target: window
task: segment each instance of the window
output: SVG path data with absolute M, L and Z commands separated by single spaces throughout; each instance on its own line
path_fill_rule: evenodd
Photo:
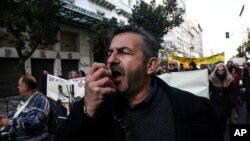
M 76 1 L 74 0 L 65 0 L 72 4 Z
M 60 37 L 61 51 L 63 51 L 76 52 L 77 50 L 77 34 L 75 33 L 63 31 L 60 32 Z
M 121 20 L 120 21 L 119 25 L 122 26 L 126 25 L 125 24 L 125 21 Z
M 106 15 L 105 14 L 105 13 L 99 10 L 97 10 L 97 14 L 101 15 L 102 16 Z

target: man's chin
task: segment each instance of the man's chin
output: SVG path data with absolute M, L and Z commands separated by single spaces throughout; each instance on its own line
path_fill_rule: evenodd
M 127 94 L 127 89 L 124 89 L 117 87 L 117 95 L 126 96 Z

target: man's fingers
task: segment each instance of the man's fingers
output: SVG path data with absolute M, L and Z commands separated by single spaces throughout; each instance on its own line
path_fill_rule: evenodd
M 105 95 L 113 94 L 116 92 L 116 88 L 112 80 L 112 76 L 110 71 L 106 65 L 102 63 L 94 63 L 90 69 L 90 70 L 87 76 L 86 77 L 84 101 L 85 101 L 85 106 L 92 116 L 94 115 L 96 111 L 101 105 L 105 98 Z
M 89 71 L 88 74 L 91 75 L 97 71 L 97 70 L 101 68 L 107 69 L 109 68 L 105 65 L 107 64 L 102 63 L 98 63 L 94 62 Z
M 110 78 L 106 77 L 101 79 L 100 79 L 97 81 L 92 82 L 88 84 L 86 84 L 86 90 L 87 88 L 90 92 L 90 94 L 102 94 L 106 95 L 104 94 L 115 93 L 116 91 L 116 89 L 114 84 Z
M 96 81 L 103 78 L 103 77 L 107 77 L 111 78 L 112 77 L 110 71 L 108 69 L 102 68 L 100 68 L 94 72 L 91 76 L 87 76 L 86 79 L 86 81 L 91 81 L 89 82 L 93 81 Z

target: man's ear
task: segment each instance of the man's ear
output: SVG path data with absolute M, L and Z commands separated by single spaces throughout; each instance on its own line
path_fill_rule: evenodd
M 158 65 L 159 63 L 157 58 L 156 57 L 152 57 L 152 59 L 151 57 L 147 64 L 147 74 L 151 74 L 150 75 L 155 73 L 158 67 Z

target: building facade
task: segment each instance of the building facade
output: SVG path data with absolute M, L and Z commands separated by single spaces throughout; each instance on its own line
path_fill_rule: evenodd
M 245 56 L 246 60 L 249 61 L 250 59 L 250 12 L 250 2 L 247 0 L 241 0 L 242 5 L 241 9 L 239 13 L 240 30 L 239 41 L 239 46 L 237 50 L 244 53 L 243 56 Z
M 170 30 L 163 38 L 164 41 L 163 46 L 168 52 L 174 55 L 182 57 L 189 57 L 193 58 L 198 57 L 203 57 L 203 46 L 202 29 L 200 24 L 196 21 L 187 17 L 186 13 L 184 13 L 183 16 L 184 21 L 181 25 Z M 177 0 L 178 5 L 185 10 L 186 10 L 186 1 L 184 0 Z
M 86 73 L 93 61 L 93 54 L 90 41 L 89 34 L 91 24 L 94 21 L 98 22 L 103 20 L 103 18 L 116 18 L 119 24 L 123 25 L 128 23 L 128 17 L 132 12 L 131 8 L 136 4 L 136 0 L 61 0 L 65 3 L 64 7 L 66 11 L 71 13 L 72 17 L 72 21 L 66 22 L 61 23 L 60 32 L 58 33 L 59 41 L 58 43 L 50 47 L 41 48 L 37 48 L 30 58 L 25 62 L 25 68 L 26 72 L 31 74 L 36 77 L 39 86 L 40 85 L 42 76 L 42 72 L 45 68 L 49 70 L 49 73 L 56 76 L 60 76 L 67 79 L 69 71 L 74 70 L 78 71 L 83 69 Z M 17 95 L 17 80 L 20 74 L 16 72 L 20 72 L 18 66 L 19 62 L 18 57 L 16 50 L 12 44 L 6 41 L 0 41 L 0 86 L 1 96 Z

